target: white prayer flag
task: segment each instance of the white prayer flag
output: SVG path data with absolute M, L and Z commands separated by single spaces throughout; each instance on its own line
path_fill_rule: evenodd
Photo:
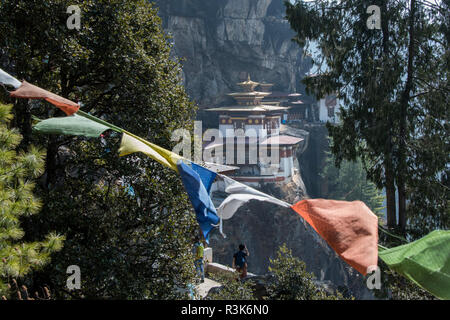
M 17 89 L 21 86 L 21 82 L 7 73 L 1 69 L 0 70 L 0 83 L 7 85 L 10 85 Z

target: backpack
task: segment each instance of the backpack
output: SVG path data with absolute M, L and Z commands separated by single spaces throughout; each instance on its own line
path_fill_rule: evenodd
M 204 253 L 204 249 L 203 244 L 199 243 L 196 243 L 196 251 L 195 256 L 197 260 L 199 259 L 203 259 Z
M 240 251 L 235 254 L 235 264 L 240 267 L 242 268 L 246 262 L 246 254 L 244 252 Z

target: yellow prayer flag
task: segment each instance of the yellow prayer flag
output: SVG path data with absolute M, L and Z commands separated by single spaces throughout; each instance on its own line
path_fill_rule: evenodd
M 145 154 L 151 158 L 168 167 L 178 172 L 177 166 L 176 164 L 178 160 L 182 160 L 182 157 L 170 151 L 151 143 L 128 132 L 124 132 L 122 138 L 121 144 L 119 150 L 119 156 L 123 156 L 128 155 L 132 153 L 141 152 Z

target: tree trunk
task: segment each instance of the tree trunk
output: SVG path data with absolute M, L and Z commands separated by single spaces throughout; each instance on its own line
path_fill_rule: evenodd
M 397 225 L 395 191 L 395 181 L 394 170 L 392 162 L 392 154 L 393 150 L 392 135 L 393 137 L 392 129 L 394 128 L 392 116 L 389 118 L 389 127 L 390 132 L 386 142 L 386 147 L 384 157 L 385 180 L 386 200 L 387 222 L 388 228 L 395 228 Z M 390 37 L 388 19 L 381 19 L 382 38 L 383 54 L 383 59 L 389 61 L 390 54 L 389 47 L 389 39 Z M 387 15 L 387 3 L 386 1 L 381 4 L 381 15 Z M 383 100 L 383 104 L 390 105 L 389 95 L 386 95 Z M 389 85 L 383 82 L 381 85 L 384 87 L 388 87 Z
M 399 226 L 401 231 L 404 232 L 406 228 L 406 189 L 407 167 L 406 159 L 407 155 L 406 141 L 408 137 L 406 126 L 407 126 L 407 110 L 410 99 L 410 94 L 413 88 L 412 80 L 414 69 L 414 57 L 415 53 L 414 46 L 415 39 L 414 20 L 416 9 L 416 0 L 410 0 L 409 33 L 408 57 L 407 72 L 407 78 L 404 91 L 403 92 L 400 103 L 400 120 L 399 131 L 400 129 L 399 138 L 400 138 L 399 145 L 399 161 L 397 173 L 397 182 L 399 193 Z
M 389 158 L 386 158 L 384 163 L 385 169 L 385 176 L 386 180 L 385 184 L 386 194 L 386 198 L 387 220 L 387 224 L 388 228 L 395 228 L 397 224 L 396 213 L 395 190 L 395 186 L 393 173 L 392 166 L 391 162 Z
M 398 224 L 400 228 L 401 231 L 404 232 L 406 228 L 406 193 L 405 182 L 400 177 L 398 184 L 398 190 L 399 210 L 399 220 Z
M 18 150 L 27 150 L 31 142 L 32 129 L 31 124 L 31 116 L 30 107 L 28 103 L 28 99 L 18 99 L 14 105 L 13 110 L 14 118 L 12 124 L 13 127 L 18 128 L 22 136 L 22 140 L 19 146 L 18 145 Z
M 57 173 L 57 153 L 58 149 L 57 138 L 56 136 L 50 136 L 49 139 L 47 146 L 47 153 L 45 165 L 46 180 L 45 183 L 45 190 L 48 192 L 51 188 L 50 186 L 54 185 L 56 183 Z

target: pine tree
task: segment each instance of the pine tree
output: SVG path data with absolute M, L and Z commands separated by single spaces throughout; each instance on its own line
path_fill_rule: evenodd
M 341 110 L 339 125 L 327 125 L 332 142 L 331 148 L 338 166 L 344 159 L 349 160 L 361 159 L 369 178 L 379 188 L 386 189 L 387 225 L 405 232 L 408 225 L 423 235 L 433 228 L 449 228 L 448 192 L 449 188 L 448 179 L 450 156 L 449 111 L 448 60 L 448 1 L 433 3 L 420 1 L 362 0 L 335 1 L 319 0 L 313 2 L 297 1 L 294 5 L 286 2 L 288 19 L 296 34 L 296 40 L 302 45 L 310 41 L 315 42 L 320 53 L 315 59 L 315 65 L 321 68 L 316 76 L 306 78 L 307 91 L 319 96 L 336 92 L 345 106 Z M 369 29 L 366 22 L 370 17 L 366 10 L 373 4 L 380 8 L 380 28 Z M 397 222 L 395 193 L 397 189 L 399 197 L 399 209 Z
M 276 258 L 270 260 L 269 272 L 273 276 L 267 287 L 268 298 L 272 300 L 343 300 L 345 299 L 339 291 L 334 294 L 328 293 L 319 285 L 315 282 L 316 278 L 314 274 L 306 271 L 306 264 L 298 258 L 293 256 L 291 250 L 287 248 L 285 243 L 278 250 Z
M 343 160 L 339 168 L 335 166 L 335 160 L 331 152 L 327 152 L 327 157 L 325 161 L 325 166 L 321 174 L 323 181 L 323 183 L 326 187 L 321 196 L 322 198 L 350 201 L 360 200 L 364 202 L 375 214 L 381 217 L 383 214 L 383 205 L 384 197 L 381 191 L 376 188 L 375 184 L 369 181 L 366 176 L 366 173 L 360 160 L 352 161 Z
M 8 124 L 12 118 L 11 105 L 0 104 L 0 260 L 0 296 L 10 294 L 7 285 L 14 279 L 21 278 L 32 271 L 40 268 L 49 263 L 51 254 L 61 249 L 63 244 L 63 237 L 50 232 L 43 241 L 28 242 L 23 241 L 24 232 L 20 224 L 21 217 L 36 214 L 40 211 L 42 204 L 40 200 L 34 196 L 33 191 L 35 187 L 33 180 L 40 176 L 43 172 L 45 152 L 32 146 L 28 152 L 16 152 L 15 149 L 21 141 L 21 136 L 16 129 L 9 129 Z

